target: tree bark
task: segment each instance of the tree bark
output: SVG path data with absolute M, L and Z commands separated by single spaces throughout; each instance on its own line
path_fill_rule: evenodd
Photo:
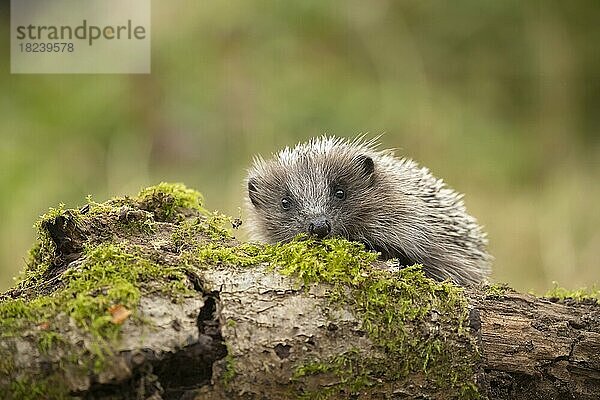
M 460 393 L 446 390 L 417 369 L 395 382 L 383 381 L 360 387 L 342 387 L 339 376 L 326 369 L 309 376 L 298 376 L 298 368 L 319 360 L 331 360 L 342 354 L 357 354 L 361 357 L 374 356 L 385 363 L 386 353 L 376 346 L 366 333 L 362 320 L 347 306 L 331 307 L 330 284 L 301 285 L 296 278 L 285 276 L 263 263 L 232 269 L 220 261 L 209 265 L 187 265 L 187 285 L 196 293 L 176 300 L 171 295 L 155 290 L 143 291 L 136 310 L 136 318 L 126 318 L 120 328 L 118 341 L 106 342 L 111 348 L 102 350 L 107 358 L 100 369 L 81 360 L 93 360 L 94 337 L 64 312 L 57 312 L 50 324 L 61 339 L 50 346 L 40 346 L 43 337 L 48 337 L 48 321 L 35 321 L 9 334 L 5 325 L 1 325 L 0 346 L 0 393 L 6 398 L 20 398 L 29 386 L 34 398 L 54 398 L 52 388 L 61 387 L 60 396 L 87 399 L 281 399 L 317 396 L 336 398 L 462 398 Z M 465 290 L 469 313 L 468 333 L 475 344 L 473 348 L 472 378 L 481 397 L 491 399 L 597 399 L 600 395 L 600 307 L 593 301 L 559 303 L 506 289 L 472 288 Z M 182 264 L 184 243 L 176 242 L 174 234 L 185 222 L 199 216 L 187 213 L 181 221 L 159 221 L 156 213 L 137 200 L 116 212 L 107 212 L 82 221 L 67 212 L 42 226 L 54 243 L 55 257 L 43 280 L 15 287 L 0 298 L 4 304 L 20 299 L 26 302 L 61 289 L 61 277 L 67 271 L 79 271 L 86 262 L 86 247 L 109 240 L 124 243 L 152 262 L 165 267 Z M 112 229 L 126 220 L 144 220 L 148 218 L 155 224 L 152 232 Z M 443 330 L 448 328 L 435 322 L 440 317 L 431 312 L 425 324 L 432 329 Z M 198 233 L 187 238 L 194 243 L 208 244 L 211 236 Z M 449 347 L 465 346 L 448 332 Z M 423 339 L 432 332 L 422 332 Z
M 477 338 L 482 356 L 480 385 L 490 398 L 507 399 L 594 399 L 600 397 L 600 308 L 595 301 L 580 302 L 570 301 L 562 304 L 511 291 L 501 296 L 490 296 L 476 290 L 472 290 L 467 293 L 471 306 L 474 325 L 473 333 Z

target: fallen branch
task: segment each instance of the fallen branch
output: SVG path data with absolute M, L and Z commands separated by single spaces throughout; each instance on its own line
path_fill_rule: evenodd
M 0 298 L 0 394 L 2 398 L 168 399 L 293 398 L 441 398 L 541 399 L 558 398 L 595 399 L 600 391 L 600 307 L 593 300 L 554 302 L 496 286 L 466 290 L 425 278 L 417 266 L 399 270 L 383 265 L 357 245 L 335 239 L 322 242 L 301 240 L 276 247 L 237 243 L 222 226 L 228 219 L 202 209 L 198 194 L 179 185 L 161 185 L 145 190 L 136 198 L 117 198 L 102 204 L 91 202 L 80 210 L 53 210 L 39 222 L 40 237 L 19 283 Z

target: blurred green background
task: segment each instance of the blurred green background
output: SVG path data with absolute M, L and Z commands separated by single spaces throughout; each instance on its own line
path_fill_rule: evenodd
M 174 1 L 152 2 L 152 75 L 11 75 L 9 64 L 9 8 L 5 1 L 0 6 L 0 188 L 0 290 L 6 289 L 20 269 L 35 235 L 32 225 L 41 213 L 61 202 L 72 208 L 83 204 L 88 193 L 98 202 L 114 195 L 135 194 L 142 187 L 162 181 L 180 181 L 204 193 L 208 207 L 237 216 L 242 202 L 244 173 L 255 153 L 267 155 L 286 145 L 325 133 L 347 136 L 384 133 L 382 144 L 422 163 L 466 196 L 467 207 L 489 231 L 490 249 L 496 258 L 493 279 L 523 290 L 546 291 L 554 280 L 567 287 L 591 286 L 600 281 L 600 4 L 597 0 L 569 2 L 549 1 L 325 1 Z

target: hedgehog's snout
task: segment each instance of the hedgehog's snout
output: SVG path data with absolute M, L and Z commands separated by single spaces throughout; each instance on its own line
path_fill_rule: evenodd
M 308 225 L 308 230 L 309 234 L 316 236 L 321 239 L 327 237 L 331 232 L 331 225 L 329 221 L 324 217 L 320 217 L 312 220 Z

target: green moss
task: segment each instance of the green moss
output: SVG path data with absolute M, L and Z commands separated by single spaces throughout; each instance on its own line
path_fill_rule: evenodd
M 62 275 L 63 287 L 48 295 L 42 296 L 26 301 L 22 299 L 6 300 L 0 304 L 0 330 L 2 337 L 9 337 L 21 332 L 29 326 L 47 325 L 43 328 L 36 327 L 38 348 L 42 354 L 48 354 L 63 338 L 53 330 L 56 324 L 65 324 L 65 320 L 61 315 L 67 317 L 82 329 L 82 334 L 91 336 L 92 340 L 86 341 L 85 347 L 68 349 L 69 353 L 78 355 L 74 362 L 64 361 L 85 368 L 86 363 L 96 374 L 105 369 L 107 359 L 111 354 L 111 343 L 118 339 L 122 325 L 114 323 L 109 310 L 111 306 L 120 305 L 134 312 L 132 319 L 137 319 L 135 312 L 143 290 L 164 292 L 172 298 L 196 294 L 188 285 L 185 271 L 179 268 L 155 264 L 138 255 L 125 251 L 122 247 L 111 244 L 101 244 L 86 251 L 84 262 L 76 268 L 67 271 Z M 10 391 L 16 398 L 20 398 L 21 385 L 18 381 L 11 386 Z M 34 393 L 44 393 L 45 387 L 38 385 L 33 388 Z
M 52 331 L 43 331 L 38 338 L 38 347 L 41 353 L 46 354 L 58 343 L 63 341 L 62 337 L 59 333 Z
M 308 398 L 333 396 L 343 390 L 354 392 L 384 382 L 392 382 L 406 377 L 412 373 L 421 373 L 443 390 L 448 390 L 463 398 L 474 398 L 478 397 L 471 367 L 476 356 L 476 350 L 469 336 L 467 303 L 462 289 L 448 282 L 437 282 L 425 277 L 419 266 L 409 267 L 394 273 L 371 266 L 378 256 L 374 253 L 365 251 L 362 245 L 335 238 L 321 241 L 300 237 L 290 243 L 270 245 L 246 243 L 235 246 L 214 242 L 203 243 L 194 250 L 194 257 L 201 265 L 243 267 L 266 263 L 282 274 L 295 277 L 306 287 L 316 283 L 327 283 L 333 285 L 329 293 L 332 307 L 344 306 L 353 311 L 373 343 L 386 355 L 384 359 L 370 358 L 356 352 L 348 352 L 326 360 L 316 360 L 299 368 L 295 379 L 321 373 L 335 374 L 339 384 L 329 388 L 305 393 Z M 187 244 L 194 235 L 194 229 L 205 230 L 199 221 L 180 230 L 173 239 Z M 447 338 L 460 342 L 460 349 L 447 344 Z M 425 337 L 419 329 L 431 329 L 435 330 Z M 451 339 L 441 332 L 450 332 Z M 435 328 L 443 325 L 445 329 Z
M 559 286 L 558 282 L 554 281 L 553 283 L 554 287 L 545 293 L 544 297 L 551 299 L 555 299 L 561 301 L 568 299 L 572 299 L 576 301 L 593 300 L 600 301 L 600 289 L 596 288 L 595 286 L 589 289 L 585 287 L 575 290 L 569 290 Z
M 505 295 L 509 290 L 510 292 L 510 288 L 507 284 L 501 283 L 497 283 L 486 286 L 484 289 L 484 291 L 487 296 L 494 297 L 501 297 Z
M 201 211 L 203 202 L 202 195 L 197 191 L 190 189 L 179 183 L 171 184 L 163 182 L 157 185 L 144 189 L 138 194 L 137 199 L 144 209 L 153 211 L 159 221 L 170 221 L 179 216 L 182 210 L 187 209 Z
M 233 239 L 231 233 L 223 227 L 226 223 L 230 223 L 230 218 L 222 214 L 216 213 L 203 212 L 202 216 L 182 222 L 172 234 L 171 239 L 178 250 L 187 250 L 199 247 L 199 238 L 209 239 L 211 243 L 221 247 L 224 242 Z
M 24 281 L 28 280 L 33 281 L 39 280 L 47 270 L 55 258 L 55 253 L 56 247 L 49 234 L 46 225 L 54 223 L 59 216 L 65 216 L 72 219 L 77 224 L 82 222 L 79 213 L 75 210 L 65 210 L 64 204 L 60 204 L 57 208 L 50 208 L 48 212 L 39 218 L 39 220 L 33 225 L 37 232 L 38 239 L 36 243 L 29 252 L 26 264 L 26 268 L 18 279 L 18 281 Z
M 58 207 L 54 208 L 49 208 L 49 210 L 46 214 L 42 215 L 39 219 L 35 224 L 34 227 L 39 229 L 41 227 L 46 223 L 51 222 L 53 222 L 57 217 L 62 216 L 65 212 L 65 205 L 61 203 Z M 74 210 L 69 210 L 72 211 Z
M 56 208 L 50 208 L 48 212 L 39 219 L 34 226 L 37 231 L 38 239 L 30 251 L 26 264 L 25 270 L 17 280 L 17 284 L 30 284 L 42 278 L 55 259 L 56 248 L 46 228 L 48 224 L 54 224 L 58 217 L 64 217 L 63 221 L 71 221 L 80 226 L 100 224 L 104 226 L 105 239 L 112 237 L 111 231 L 122 231 L 125 237 L 135 233 L 152 234 L 155 229 L 155 219 L 162 221 L 183 220 L 181 212 L 186 211 L 208 213 L 202 206 L 202 195 L 198 192 L 178 183 L 170 184 L 164 182 L 142 190 L 137 197 L 116 197 L 103 203 L 94 202 L 89 195 L 84 213 L 79 210 L 66 210 L 62 203 Z M 215 213 L 209 215 L 206 230 L 211 230 L 215 234 L 227 234 L 227 231 L 217 225 L 226 217 Z M 109 227 L 112 222 L 113 228 Z
M 226 326 L 230 328 L 232 328 L 236 326 L 237 324 L 236 320 L 232 319 L 228 319 L 226 322 Z
M 318 360 L 299 367 L 295 379 L 323 373 L 334 374 L 339 383 L 333 387 L 305 393 L 307 398 L 326 398 L 342 391 L 353 392 L 386 382 L 395 382 L 413 373 L 422 374 L 442 390 L 447 390 L 462 398 L 478 398 L 472 369 L 477 353 L 469 335 L 467 302 L 462 289 L 448 282 L 437 282 L 424 276 L 421 267 L 415 266 L 392 272 L 371 266 L 378 256 L 374 253 L 365 251 L 363 245 L 336 238 L 318 241 L 304 237 L 299 237 L 290 243 L 270 245 L 244 244 L 229 247 L 218 243 L 206 243 L 199 246 L 194 254 L 201 264 L 240 267 L 267 263 L 282 274 L 295 277 L 306 287 L 316 283 L 327 283 L 333 286 L 329 293 L 332 307 L 343 306 L 352 310 L 370 339 L 385 357 L 383 359 L 366 357 L 353 351 L 338 355 L 329 360 Z M 454 341 L 454 346 L 447 344 L 449 339 Z M 431 332 L 423 336 L 423 329 Z
M 292 379 L 297 380 L 315 375 L 330 374 L 334 375 L 338 379 L 338 384 L 327 388 L 322 388 L 317 391 L 304 391 L 298 394 L 298 399 L 321 399 L 336 398 L 339 394 L 341 390 L 347 391 L 347 394 L 358 392 L 366 387 L 374 386 L 374 384 L 369 376 L 372 372 L 364 367 L 363 357 L 358 350 L 353 349 L 333 357 L 326 362 L 316 362 L 308 363 L 297 368 Z
M 330 239 L 318 242 L 301 238 L 290 243 L 267 247 L 266 251 L 276 268 L 283 274 L 298 277 L 306 285 L 324 281 L 334 286 L 330 296 L 333 305 L 345 305 L 359 319 L 370 340 L 386 355 L 385 359 L 369 358 L 351 351 L 328 360 L 317 360 L 311 364 L 301 366 L 296 377 L 312 374 L 332 373 L 340 380 L 335 391 L 328 387 L 327 392 L 332 395 L 338 391 L 355 392 L 383 382 L 394 382 L 413 373 L 422 373 L 440 389 L 449 390 L 462 398 L 474 398 L 478 397 L 471 366 L 476 352 L 469 336 L 467 325 L 468 317 L 467 303 L 462 289 L 448 282 L 437 282 L 425 277 L 420 267 L 415 266 L 392 272 L 372 267 L 371 262 L 377 257 L 373 253 L 365 252 L 361 245 L 340 239 Z M 448 332 L 465 346 L 450 348 L 443 332 Z M 322 396 L 324 393 L 311 393 L 307 396 Z M 445 330 L 435 328 L 441 325 L 445 326 Z M 423 328 L 430 333 L 423 336 Z
M 50 240 L 50 243 L 45 243 L 39 239 L 29 251 L 26 263 L 26 268 L 21 276 L 17 278 L 19 281 L 33 278 L 41 276 L 49 267 L 54 253 L 54 245 Z
M 152 213 L 138 210 L 132 211 L 122 208 L 119 219 L 120 225 L 124 232 L 131 234 L 141 233 L 149 235 L 155 232 L 155 226 L 156 224 Z
M 97 202 L 93 200 L 91 195 L 88 195 L 86 199 L 88 203 L 81 209 L 85 210 L 84 215 L 88 217 L 101 216 L 106 216 L 117 212 L 120 208 L 125 206 L 134 207 L 136 204 L 136 199 L 128 196 L 120 197 L 115 197 L 105 202 L 101 203 Z
M 146 245 L 150 234 L 158 235 L 158 242 L 164 240 L 155 229 L 156 221 L 173 221 L 177 229 L 185 219 L 196 215 L 202 223 L 204 237 L 230 237 L 222 226 L 224 218 L 217 214 L 210 214 L 201 207 L 201 194 L 178 184 L 162 184 L 142 190 L 138 197 L 118 197 L 99 204 L 88 198 L 88 204 L 80 210 L 66 210 L 63 205 L 51 210 L 37 221 L 38 239 L 30 252 L 26 267 L 10 294 L 18 297 L 0 302 L 0 338 L 8 339 L 24 332 L 32 332 L 26 339 L 38 347 L 40 354 L 65 368 L 74 369 L 85 375 L 101 372 L 107 365 L 114 342 L 119 339 L 121 328 L 120 321 L 113 322 L 111 307 L 118 306 L 133 311 L 130 320 L 134 323 L 144 323 L 136 311 L 143 293 L 161 292 L 175 301 L 184 297 L 197 294 L 188 278 L 190 271 L 188 266 L 177 263 L 169 264 L 159 257 L 153 257 L 154 247 Z M 40 376 L 41 372 L 26 373 L 13 370 L 12 349 L 0 348 L 0 370 L 6 373 L 0 391 L 8 394 L 2 398 L 27 398 L 23 392 L 32 380 L 37 383 L 30 388 L 32 398 L 61 398 L 59 390 L 56 395 L 43 384 L 61 375 Z M 63 254 L 59 254 L 49 232 L 50 228 L 74 235 L 72 252 L 79 260 L 69 266 Z M 80 333 L 85 340 L 75 343 L 64 342 L 60 332 L 70 323 L 80 329 Z M 58 342 L 63 342 L 57 351 Z
M 226 225 L 232 226 L 232 221 L 231 217 L 221 214 L 218 212 L 205 212 L 206 220 L 205 224 L 206 226 L 204 233 L 208 235 L 211 240 L 218 242 L 227 241 L 233 239 L 233 237 L 228 229 L 224 228 L 225 224 Z
M 205 229 L 203 222 L 199 217 L 194 219 L 185 221 L 181 224 L 176 229 L 171 236 L 171 239 L 178 251 L 186 250 L 197 247 L 195 242 L 197 237 L 203 233 Z
M 0 375 L 8 376 L 13 372 L 14 368 L 14 361 L 12 357 L 10 356 L 3 356 L 5 357 L 0 357 Z
M 189 295 L 195 293 L 187 284 L 186 274 L 181 269 L 154 264 L 140 256 L 125 251 L 122 247 L 111 244 L 103 244 L 86 250 L 85 261 L 77 268 L 66 271 L 61 278 L 65 286 L 49 295 L 42 296 L 26 301 L 20 299 L 8 300 L 0 303 L 0 323 L 2 334 L 8 336 L 26 326 L 47 323 L 50 331 L 42 331 L 39 337 L 38 343 L 41 350 L 47 353 L 60 338 L 52 329 L 57 316 L 64 314 L 95 339 L 87 350 L 93 355 L 96 370 L 100 368 L 109 348 L 107 344 L 117 338 L 122 325 L 113 323 L 109 308 L 114 305 L 120 305 L 135 311 L 141 296 L 141 289 L 145 287 L 164 292 L 173 297 Z
M 3 399 L 26 400 L 35 400 L 44 399 L 61 400 L 72 399 L 67 388 L 62 383 L 59 379 L 53 378 L 49 378 L 37 380 L 26 378 L 18 378 L 12 381 L 8 390 L 0 388 L 0 393 Z
M 289 243 L 267 246 L 265 251 L 271 262 L 283 275 L 292 275 L 298 277 L 306 284 L 322 282 L 355 285 L 366 280 L 365 267 L 370 268 L 370 263 L 377 259 L 377 253 L 366 252 L 361 244 L 350 242 L 343 239 L 334 238 L 322 241 L 317 241 L 301 236 Z
M 225 360 L 225 370 L 221 376 L 222 381 L 225 387 L 228 387 L 235 377 L 237 373 L 235 363 L 235 358 L 233 357 L 228 348 L 228 353 L 225 357 L 224 362 Z
M 208 265 L 231 265 L 243 267 L 259 264 L 270 260 L 271 255 L 269 247 L 263 247 L 259 245 L 248 243 L 244 243 L 234 247 L 229 247 L 213 243 L 209 243 L 199 247 L 195 255 L 201 264 Z

